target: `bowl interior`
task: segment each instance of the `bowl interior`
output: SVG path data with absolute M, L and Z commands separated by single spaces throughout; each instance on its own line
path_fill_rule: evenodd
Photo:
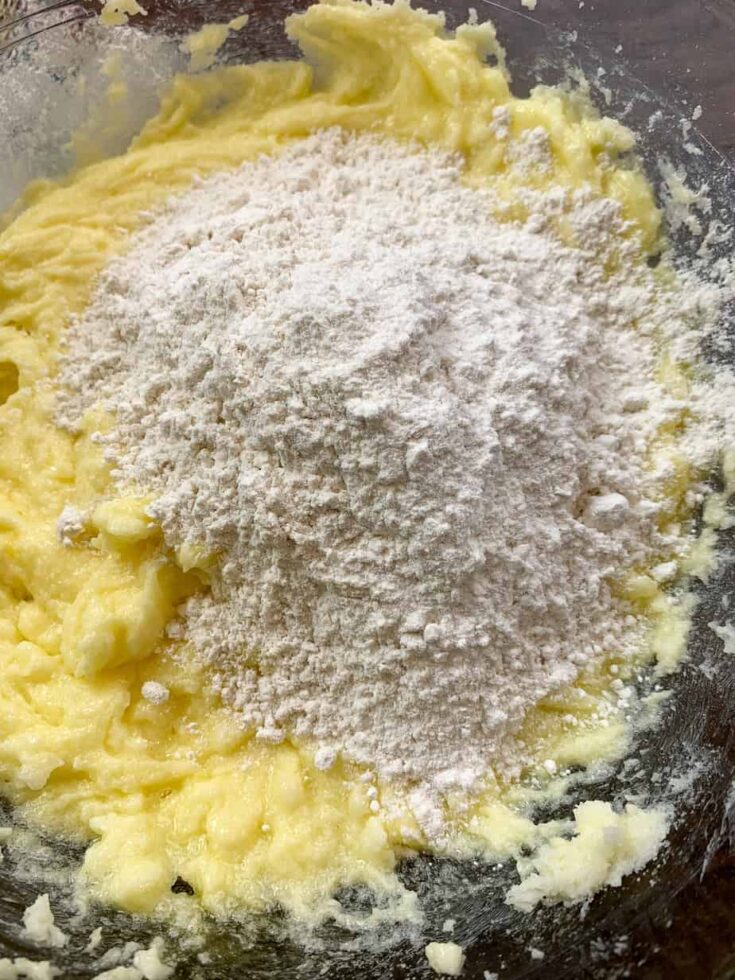
M 678 813 L 667 847 L 653 867 L 604 892 L 586 907 L 543 909 L 530 918 L 505 906 L 502 894 L 513 879 L 512 867 L 489 874 L 485 865 L 427 858 L 405 863 L 401 876 L 419 892 L 428 919 L 422 932 L 394 930 L 370 938 L 325 927 L 304 950 L 279 915 L 226 928 L 212 925 L 208 948 L 215 965 L 201 965 L 195 953 L 182 949 L 177 976 L 231 978 L 328 977 L 428 977 L 423 943 L 442 937 L 443 920 L 456 919 L 454 937 L 469 953 L 464 975 L 470 980 L 488 971 L 505 977 L 635 976 L 725 976 L 732 964 L 735 927 L 726 912 L 735 896 L 730 847 L 731 786 L 735 769 L 735 662 L 708 624 L 727 619 L 726 598 L 735 586 L 735 567 L 725 564 L 697 589 L 699 600 L 690 642 L 689 662 L 671 683 L 673 693 L 660 725 L 642 736 L 634 768 L 625 763 L 592 779 L 554 815 L 566 814 L 586 792 L 615 802 L 638 796 L 673 802 Z M 512 0 L 507 5 L 481 0 L 479 14 L 494 19 L 518 91 L 569 77 L 569 68 L 581 68 L 601 109 L 623 120 L 639 134 L 639 149 L 652 181 L 660 185 L 659 162 L 665 157 L 686 171 L 693 187 L 708 183 L 713 217 L 731 226 L 735 176 L 728 160 L 735 142 L 735 85 L 730 67 L 735 8 L 718 0 L 598 0 L 589 10 L 567 0 L 541 0 L 533 13 Z M 308 5 L 307 0 L 150 0 L 148 16 L 126 29 L 106 30 L 81 17 L 85 9 L 73 3 L 51 13 L 43 3 L 33 26 L 56 25 L 33 39 L 21 41 L 25 24 L 0 35 L 0 210 L 11 203 L 30 178 L 63 174 L 72 161 L 71 138 L 82 129 L 109 153 L 119 152 L 155 108 L 162 86 L 185 63 L 174 37 L 209 21 L 224 21 L 246 10 L 252 15 L 247 31 L 230 38 L 220 55 L 229 62 L 288 57 L 295 53 L 280 28 L 285 14 Z M 33 860 L 14 853 L 0 868 L 0 956 L 35 955 L 17 936 L 21 914 L 46 879 L 64 891 L 64 869 L 79 859 L 78 851 L 49 841 L 36 841 Z M 103 923 L 107 939 L 147 941 L 158 929 L 113 911 L 96 911 L 84 920 L 59 919 L 73 940 L 58 960 L 66 978 L 92 976 L 99 970 L 83 949 L 93 925 Z M 102 80 L 113 56 L 131 82 L 126 108 L 111 119 L 105 108 Z M 474 0 L 421 0 L 424 8 L 445 10 L 450 28 L 466 20 Z M 685 152 L 682 124 L 700 103 L 705 112 L 687 139 L 699 152 Z M 681 256 L 693 252 L 699 244 L 680 236 L 674 240 Z M 370 901 L 363 893 L 342 896 L 357 909 Z M 735 530 L 722 535 L 723 554 L 735 547 Z M 12 13 L 6 0 L 5 20 L 36 7 L 28 4 Z M 530 959 L 530 946 L 544 950 L 544 960 Z M 735 363 L 735 345 L 727 354 L 707 352 Z

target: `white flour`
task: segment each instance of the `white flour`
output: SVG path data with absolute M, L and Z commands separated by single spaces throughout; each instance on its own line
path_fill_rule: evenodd
M 462 186 L 458 162 L 442 154 L 329 130 L 231 174 L 214 176 L 168 206 L 133 242 L 131 252 L 106 269 L 86 316 L 73 328 L 62 380 L 70 387 L 61 409 L 67 426 L 98 400 L 117 416 L 117 430 L 106 440 L 119 480 L 148 487 L 158 495 L 151 509 L 171 546 L 193 543 L 220 557 L 210 594 L 192 599 L 184 610 L 193 650 L 210 664 L 225 701 L 264 739 L 278 741 L 288 735 L 314 740 L 322 768 L 342 754 L 418 787 L 417 809 L 428 792 L 472 785 L 490 767 L 507 774 L 517 771 L 524 755 L 513 736 L 528 709 L 606 652 L 629 652 L 641 642 L 642 625 L 611 594 L 610 579 L 637 564 L 672 557 L 682 541 L 662 541 L 655 528 L 662 471 L 644 468 L 655 429 L 680 407 L 654 380 L 658 333 L 678 334 L 699 297 L 668 302 L 625 238 L 616 204 L 576 191 L 529 196 L 530 217 L 525 227 L 491 219 L 492 195 Z M 566 209 L 578 248 L 563 247 L 548 229 L 554 214 Z M 605 278 L 601 264 L 613 253 L 621 257 L 621 273 Z

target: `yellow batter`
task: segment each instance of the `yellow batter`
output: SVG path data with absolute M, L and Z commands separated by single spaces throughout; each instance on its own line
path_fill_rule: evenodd
M 197 902 L 215 914 L 279 904 L 302 916 L 336 911 L 330 897 L 339 885 L 365 881 L 394 895 L 393 914 L 411 914 L 411 898 L 391 875 L 398 854 L 424 845 L 411 814 L 389 822 L 371 812 L 363 781 L 340 764 L 325 774 L 312 767 L 312 754 L 291 745 L 258 745 L 224 713 L 197 669 L 174 666 L 165 628 L 176 604 L 207 579 L 194 554 L 167 554 L 158 529 L 144 516 L 145 499 L 117 499 L 101 452 L 85 432 L 74 438 L 52 424 L 54 356 L 70 316 L 84 309 L 96 272 L 124 248 L 141 215 L 200 175 L 235 165 L 319 128 L 336 125 L 438 144 L 464 156 L 468 183 L 495 186 L 510 203 L 519 177 L 506 170 L 503 143 L 490 129 L 493 108 L 509 106 L 512 136 L 540 125 L 550 134 L 554 173 L 526 179 L 575 187 L 583 182 L 619 201 L 644 250 L 655 243 L 660 219 L 645 177 L 621 160 L 634 141 L 624 126 L 597 116 L 581 98 L 542 88 L 526 99 L 513 98 L 490 26 L 467 25 L 448 37 L 439 18 L 403 6 L 373 6 L 341 1 L 318 4 L 288 23 L 307 60 L 236 67 L 176 79 L 157 114 L 123 155 L 81 168 L 60 185 L 39 184 L 28 191 L 25 209 L 0 234 L 0 774 L 6 795 L 34 822 L 91 843 L 82 869 L 94 895 L 129 910 L 165 913 Z M 604 666 L 538 709 L 528 723 L 527 738 L 538 745 L 539 760 L 553 757 L 561 765 L 613 755 L 625 741 L 622 718 L 601 727 L 591 719 L 612 677 Z M 489 785 L 487 799 L 456 819 L 473 843 L 498 856 L 510 854 L 537 832 L 531 822 L 507 809 L 517 789 Z M 633 582 L 633 595 L 660 616 L 659 652 L 677 650 L 683 636 L 651 578 Z M 56 521 L 67 504 L 94 513 L 82 542 L 67 548 L 56 539 Z M 158 680 L 172 692 L 166 704 L 152 705 L 141 696 L 141 685 Z M 197 900 L 170 892 L 179 875 L 193 886 Z M 687 485 L 682 472 L 672 496 Z

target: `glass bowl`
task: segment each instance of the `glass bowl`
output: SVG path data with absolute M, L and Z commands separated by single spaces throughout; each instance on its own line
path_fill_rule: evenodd
M 251 978 L 418 978 L 432 975 L 422 950 L 425 942 L 442 938 L 442 921 L 455 919 L 454 940 L 466 948 L 465 979 L 478 980 L 493 972 L 503 977 L 725 977 L 735 975 L 735 794 L 735 663 L 708 624 L 725 620 L 724 598 L 735 589 L 735 567 L 724 562 L 700 592 L 686 665 L 675 678 L 662 723 L 642 738 L 637 770 L 623 764 L 598 775 L 590 792 L 615 802 L 655 786 L 655 798 L 674 802 L 677 816 L 666 847 L 653 865 L 581 907 L 542 909 L 527 917 L 503 904 L 503 893 L 513 876 L 512 868 L 489 877 L 486 866 L 427 857 L 406 864 L 400 873 L 419 893 L 426 912 L 425 928 L 365 938 L 325 926 L 306 947 L 290 938 L 288 923 L 276 914 L 254 922 L 211 926 L 207 941 L 208 964 L 179 935 L 177 978 Z M 445 10 L 449 28 L 466 20 L 473 2 L 495 22 L 518 93 L 539 81 L 556 82 L 581 68 L 601 110 L 624 120 L 639 135 L 639 150 L 654 184 L 661 185 L 660 160 L 665 157 L 685 170 L 693 187 L 708 184 L 713 217 L 732 225 L 735 194 L 735 74 L 731 69 L 735 26 L 735 3 L 725 0 L 540 0 L 532 11 L 516 0 L 421 0 L 424 8 Z M 174 72 L 185 67 L 176 38 L 206 22 L 225 21 L 245 11 L 251 15 L 247 31 L 231 36 L 219 54 L 225 63 L 294 56 L 295 52 L 280 28 L 286 14 L 308 6 L 308 0 L 147 0 L 148 16 L 133 18 L 129 27 L 108 30 L 97 25 L 93 5 L 68 0 L 52 3 L 0 0 L 0 117 L 0 211 L 11 204 L 30 179 L 63 175 L 72 162 L 70 141 L 88 135 L 109 154 L 119 152 L 156 107 L 158 95 Z M 80 857 L 76 849 L 50 841 L 39 841 L 32 861 L 13 854 L 0 867 L 0 956 L 44 956 L 18 938 L 21 914 L 41 890 L 64 891 L 66 869 Z M 84 915 L 58 916 L 71 942 L 54 960 L 66 980 L 94 976 L 100 969 L 84 948 L 93 925 L 104 925 L 106 942 L 147 941 L 162 927 L 110 910 L 95 909 Z M 118 71 L 129 80 L 129 93 L 110 111 L 103 82 Z M 697 245 L 679 234 L 675 246 L 683 254 Z M 735 531 L 722 535 L 721 549 L 733 551 Z M 342 898 L 359 906 L 366 897 L 353 893 Z M 544 959 L 531 958 L 531 947 L 544 951 Z

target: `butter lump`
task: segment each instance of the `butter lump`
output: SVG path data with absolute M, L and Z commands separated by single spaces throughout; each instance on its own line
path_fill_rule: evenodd
M 574 813 L 574 835 L 569 839 L 556 835 L 541 846 L 533 857 L 521 859 L 517 862 L 522 881 L 509 890 L 507 902 L 522 911 L 529 912 L 541 901 L 577 902 L 590 897 L 605 886 L 618 887 L 625 876 L 641 869 L 657 854 L 668 830 L 668 814 L 660 808 L 644 810 L 630 804 L 620 813 L 614 811 L 608 802 L 588 801 L 576 807 Z
M 62 628 L 61 653 L 70 670 L 79 676 L 87 676 L 108 668 L 148 658 L 163 635 L 165 626 L 173 614 L 177 593 L 171 570 L 159 562 L 152 560 L 134 572 L 120 568 L 116 562 L 84 586 L 65 615 Z
M 425 953 L 430 966 L 438 974 L 455 977 L 461 975 L 465 959 L 462 947 L 452 942 L 431 942 L 425 948 Z

